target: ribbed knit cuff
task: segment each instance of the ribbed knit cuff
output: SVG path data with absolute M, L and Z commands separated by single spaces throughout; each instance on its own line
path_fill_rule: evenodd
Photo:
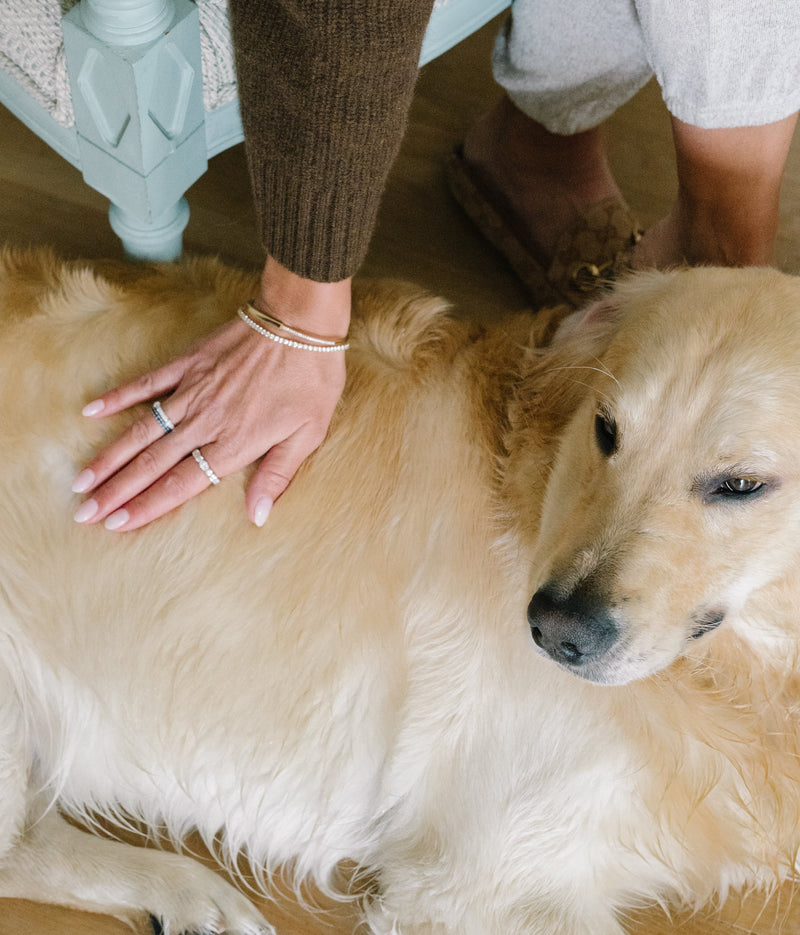
M 306 278 L 321 282 L 336 282 L 355 274 L 364 259 L 372 234 L 385 180 L 370 179 L 355 187 L 341 180 L 332 185 L 319 184 L 317 180 L 300 177 L 290 172 L 266 171 L 257 175 L 257 167 L 253 165 L 252 183 L 262 241 L 268 253 L 285 267 Z

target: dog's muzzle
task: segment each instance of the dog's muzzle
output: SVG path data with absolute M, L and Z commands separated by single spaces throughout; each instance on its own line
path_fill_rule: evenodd
M 608 610 L 607 604 L 589 587 L 580 587 L 561 598 L 556 590 L 546 585 L 532 597 L 527 613 L 532 635 L 536 645 L 561 665 L 574 670 L 579 670 L 601 660 L 617 642 L 619 636 L 618 629 Z

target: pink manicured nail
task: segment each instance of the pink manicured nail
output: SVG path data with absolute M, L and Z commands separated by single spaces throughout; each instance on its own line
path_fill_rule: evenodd
M 71 490 L 75 493 L 81 493 L 85 492 L 91 488 L 95 480 L 95 473 L 89 469 L 85 469 L 78 474 L 73 482 Z
M 107 517 L 104 523 L 105 528 L 108 530 L 114 530 L 118 529 L 127 523 L 131 517 L 126 509 L 121 509 L 114 512 Z
M 82 416 L 93 416 L 98 414 L 104 409 L 105 405 L 103 401 L 98 399 L 87 404 L 82 410 Z
M 73 518 L 76 523 L 85 523 L 95 515 L 98 509 L 98 504 L 96 500 L 92 499 L 88 499 L 78 508 Z
M 256 503 L 254 513 L 254 522 L 257 527 L 262 527 L 265 523 L 273 505 L 273 501 L 268 497 L 261 497 Z

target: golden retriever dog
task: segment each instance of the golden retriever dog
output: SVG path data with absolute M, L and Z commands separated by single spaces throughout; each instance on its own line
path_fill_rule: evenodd
M 5 255 L 0 285 L 0 894 L 65 904 L 138 921 L 151 914 L 167 933 L 266 933 L 271 927 L 233 885 L 187 856 L 100 839 L 64 819 L 135 821 L 176 843 L 196 828 L 224 865 L 249 867 L 265 887 L 279 866 L 330 890 L 344 861 L 371 875 L 363 917 L 378 935 L 620 935 L 626 909 L 654 901 L 699 904 L 741 887 L 770 887 L 793 872 L 800 831 L 800 280 L 769 270 L 696 270 L 638 275 L 583 312 L 524 315 L 484 330 L 449 317 L 443 302 L 400 284 L 364 284 L 357 293 L 347 387 L 325 443 L 302 469 L 261 530 L 248 522 L 243 505 L 244 474 L 228 477 L 174 513 L 132 534 L 77 525 L 70 481 L 92 453 L 131 419 L 152 418 L 147 407 L 105 421 L 82 418 L 81 407 L 105 389 L 170 359 L 254 294 L 256 278 L 210 262 L 104 273 L 33 253 Z

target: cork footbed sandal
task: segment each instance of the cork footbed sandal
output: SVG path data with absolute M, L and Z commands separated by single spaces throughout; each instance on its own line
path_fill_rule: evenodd
M 625 256 L 643 235 L 630 208 L 620 198 L 608 198 L 590 207 L 560 238 L 554 256 L 549 258 L 540 255 L 527 243 L 512 209 L 486 188 L 480 177 L 466 161 L 460 146 L 454 150 L 447 164 L 447 178 L 454 197 L 487 240 L 506 260 L 523 285 L 536 307 L 565 302 L 576 307 L 583 304 L 604 288 L 626 267 Z

